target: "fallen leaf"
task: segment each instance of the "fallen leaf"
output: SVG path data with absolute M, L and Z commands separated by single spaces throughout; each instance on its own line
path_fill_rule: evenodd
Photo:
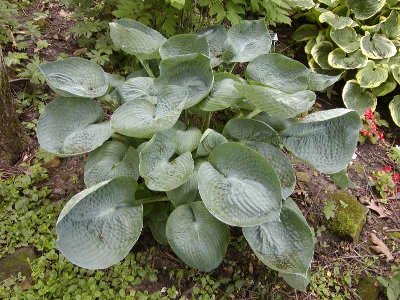
M 380 254 L 384 254 L 386 257 L 386 262 L 390 262 L 394 260 L 394 258 L 392 254 L 389 249 L 384 242 L 379 239 L 374 233 L 370 233 L 370 240 L 372 244 L 370 247 L 370 249 L 376 253 Z
M 70 20 L 72 15 L 72 12 L 66 12 L 66 11 L 62 9 L 59 11 L 59 15 L 64 18 Z
M 379 218 L 385 218 L 389 217 L 390 214 L 382 204 L 375 200 L 372 200 L 365 196 L 364 196 L 359 199 L 362 204 L 366 205 L 367 208 L 374 211 L 379 214 Z

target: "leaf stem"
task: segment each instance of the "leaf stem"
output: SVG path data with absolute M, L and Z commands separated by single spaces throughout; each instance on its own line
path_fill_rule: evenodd
M 150 62 L 146 61 L 140 59 L 140 61 L 142 65 L 148 74 L 151 78 L 155 78 L 154 74 L 151 69 L 149 65 L 149 63 Z
M 168 197 L 166 196 L 154 196 L 156 197 L 151 197 L 139 199 L 136 199 L 135 203 L 139 205 L 140 204 L 152 203 L 157 202 L 164 202 L 169 201 Z
M 208 112 L 207 117 L 204 119 L 202 129 L 203 132 L 207 129 L 209 128 L 211 121 L 211 117 L 212 119 L 213 112 Z
M 262 110 L 258 109 L 256 109 L 250 113 L 246 116 L 247 119 L 251 119 L 262 112 Z
M 230 73 L 232 73 L 234 70 L 237 64 L 238 63 L 234 63 L 229 72 Z

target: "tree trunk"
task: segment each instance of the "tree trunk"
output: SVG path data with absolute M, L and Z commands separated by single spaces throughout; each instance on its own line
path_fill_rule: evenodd
M 13 99 L 4 61 L 1 46 L 0 47 L 0 167 L 10 165 L 20 158 L 21 155 L 24 148 L 25 140 L 25 134 L 24 129 L 18 117 Z

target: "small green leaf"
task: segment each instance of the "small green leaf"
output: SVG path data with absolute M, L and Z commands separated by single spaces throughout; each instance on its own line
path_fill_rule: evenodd
M 359 84 L 354 80 L 347 81 L 343 90 L 342 97 L 345 104 L 347 108 L 356 110 L 362 116 L 368 108 L 372 108 L 374 111 L 377 104 L 377 98 L 370 92 L 361 88 Z
M 323 210 L 324 215 L 327 220 L 329 220 L 335 217 L 336 206 L 334 202 L 333 201 L 329 201 L 325 206 Z
M 328 58 L 328 62 L 331 67 L 338 69 L 356 69 L 365 67 L 367 65 L 368 61 L 367 57 L 363 54 L 361 50 L 358 50 L 349 54 L 339 48 L 336 49 L 329 53 Z

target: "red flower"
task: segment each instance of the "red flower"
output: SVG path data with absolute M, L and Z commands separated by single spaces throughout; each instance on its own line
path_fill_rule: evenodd
M 369 132 L 367 131 L 369 130 L 363 129 L 362 128 L 361 133 L 363 136 L 367 136 Z
M 394 182 L 394 183 L 398 183 L 400 179 L 400 175 L 398 173 L 394 173 L 392 177 L 392 178 Z
M 374 120 L 374 113 L 371 108 L 370 108 L 366 110 L 364 114 L 365 118 L 367 119 Z
M 384 135 L 382 131 L 378 131 L 378 139 L 383 141 L 384 139 Z
M 384 169 L 384 171 L 388 173 L 392 171 L 392 167 L 389 165 L 387 165 Z

